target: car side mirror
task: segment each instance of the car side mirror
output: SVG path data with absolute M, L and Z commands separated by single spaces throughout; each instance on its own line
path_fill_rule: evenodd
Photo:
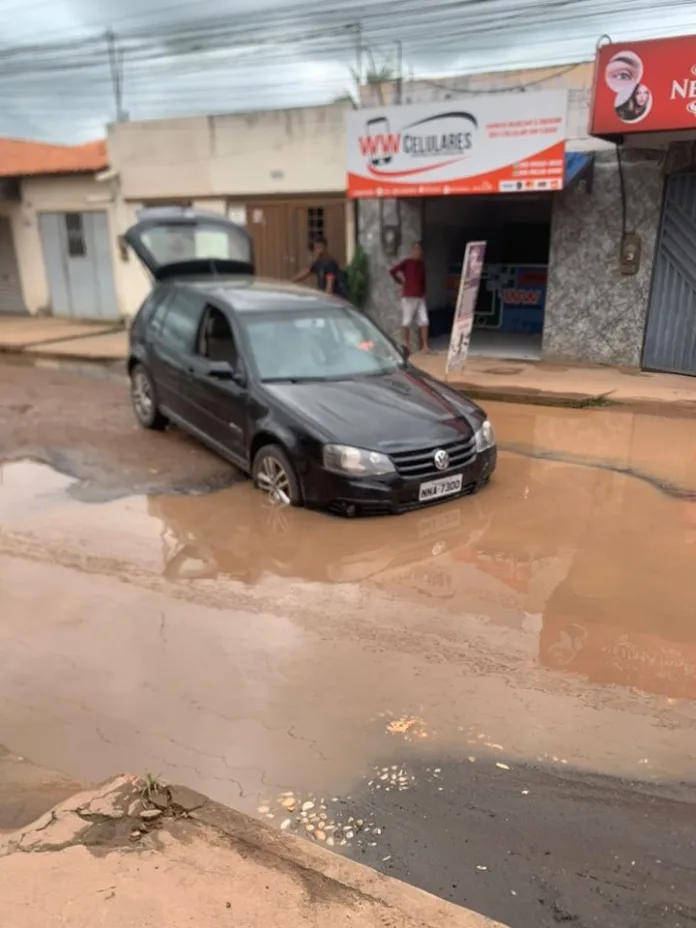
M 246 378 L 243 372 L 234 368 L 228 361 L 210 361 L 208 365 L 207 372 L 208 376 L 220 380 L 231 381 L 243 387 L 246 383 Z
M 233 380 L 234 370 L 231 364 L 226 361 L 209 361 L 207 367 L 206 372 L 208 376 L 223 380 Z

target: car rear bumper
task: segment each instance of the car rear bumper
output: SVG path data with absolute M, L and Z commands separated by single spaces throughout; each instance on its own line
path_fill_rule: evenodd
M 488 482 L 496 467 L 497 461 L 497 450 L 493 448 L 478 455 L 472 463 L 462 468 L 454 468 L 440 475 L 445 478 L 462 474 L 462 486 L 459 492 L 424 502 L 419 499 L 419 491 L 422 481 L 417 479 L 408 479 L 397 474 L 368 478 L 350 478 L 331 473 L 318 466 L 305 480 L 305 502 L 309 505 L 343 514 L 361 514 L 365 515 L 396 514 L 429 507 L 474 493 Z

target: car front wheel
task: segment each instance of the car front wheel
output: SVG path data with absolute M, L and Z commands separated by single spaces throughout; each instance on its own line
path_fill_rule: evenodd
M 252 476 L 255 486 L 266 494 L 272 503 L 283 505 L 289 505 L 296 506 L 301 504 L 301 493 L 299 483 L 295 471 L 284 450 L 276 445 L 268 445 L 261 448 L 254 458 Z
M 142 364 L 136 364 L 131 371 L 131 397 L 135 415 L 139 423 L 143 428 L 155 430 L 163 430 L 168 423 L 167 418 L 159 411 L 154 383 L 147 369 Z

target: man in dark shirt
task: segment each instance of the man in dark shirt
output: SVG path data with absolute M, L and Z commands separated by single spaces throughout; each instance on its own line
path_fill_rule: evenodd
M 302 283 L 312 275 L 316 276 L 318 290 L 346 299 L 346 295 L 343 290 L 339 265 L 329 253 L 326 238 L 320 237 L 313 244 L 313 261 L 311 265 L 296 275 L 293 279 L 293 283 Z
M 423 259 L 423 249 L 420 241 L 413 244 L 411 256 L 390 268 L 390 274 L 402 288 L 402 309 L 403 343 L 410 351 L 411 343 L 411 327 L 414 319 L 419 329 L 421 351 L 428 352 L 428 338 L 429 320 L 425 297 L 426 293 L 426 282 L 425 263 Z

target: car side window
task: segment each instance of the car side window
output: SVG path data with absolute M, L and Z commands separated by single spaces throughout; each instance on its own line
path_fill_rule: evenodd
M 154 334 L 161 332 L 163 321 L 169 309 L 169 300 L 167 296 L 163 298 L 160 298 L 155 307 L 153 312 L 150 313 L 148 318 L 150 331 Z
M 142 304 L 133 321 L 133 331 L 140 333 L 148 327 L 157 309 L 161 304 L 161 295 L 156 292 L 152 292 Z
M 195 349 L 195 342 L 200 323 L 202 308 L 198 307 L 194 301 L 189 299 L 185 294 L 172 293 L 166 300 L 166 309 L 161 322 L 161 337 L 168 347 L 179 351 L 193 353 Z
M 237 369 L 239 360 L 231 326 L 227 318 L 221 310 L 209 304 L 205 309 L 198 333 L 197 346 L 197 353 L 211 361 L 215 362 L 224 361 L 229 363 L 233 368 Z

